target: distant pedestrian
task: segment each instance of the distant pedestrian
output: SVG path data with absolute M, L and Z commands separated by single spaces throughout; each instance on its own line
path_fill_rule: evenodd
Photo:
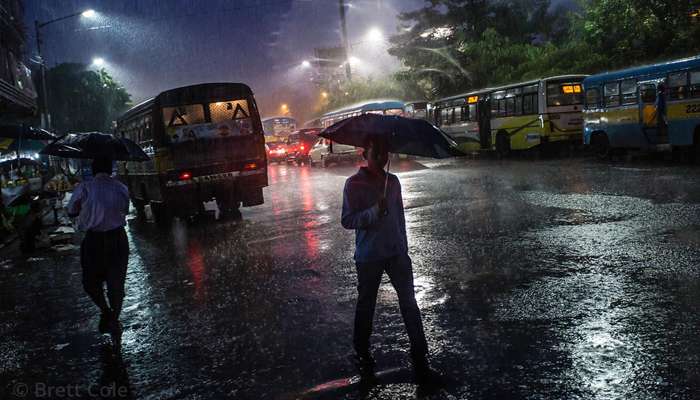
M 128 187 L 112 177 L 112 161 L 108 159 L 95 159 L 92 163 L 92 180 L 83 182 L 76 187 L 67 207 L 69 216 L 78 218 L 79 229 L 86 232 L 81 247 L 81 259 L 84 289 L 101 311 L 98 328 L 100 333 L 107 333 L 111 335 L 114 348 L 119 352 L 121 345 L 121 326 L 119 319 L 125 293 L 124 288 L 129 252 L 129 248 L 126 233 L 124 228 L 129 207 Z M 103 284 L 106 284 L 109 304 L 105 298 Z
M 354 346 L 357 366 L 363 379 L 371 379 L 374 375 L 374 362 L 370 349 L 370 339 L 377 295 L 383 273 L 386 271 L 398 296 L 400 309 L 410 341 L 412 361 L 417 381 L 426 382 L 435 376 L 430 369 L 427 356 L 428 350 L 419 309 L 415 298 L 412 266 L 408 251 L 403 205 L 399 180 L 395 175 L 385 173 L 384 168 L 388 160 L 387 146 L 381 142 L 371 142 L 362 153 L 367 162 L 367 167 L 363 167 L 346 181 L 343 195 L 342 226 L 347 229 L 354 229 L 356 233 L 355 259 L 358 282 L 358 296 L 354 326 Z
M 666 85 L 662 82 L 658 84 L 657 90 L 656 103 L 655 105 L 657 117 L 657 125 L 660 137 L 667 137 L 666 102 Z

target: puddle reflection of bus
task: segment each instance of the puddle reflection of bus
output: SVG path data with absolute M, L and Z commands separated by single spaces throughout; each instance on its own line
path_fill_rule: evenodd
M 265 136 L 265 143 L 271 143 L 284 142 L 289 134 L 297 130 L 297 122 L 295 118 L 283 116 L 266 117 L 262 121 L 263 129 Z
M 586 75 L 565 75 L 511 84 L 495 88 L 482 89 L 438 100 L 430 104 L 428 108 L 429 120 L 452 136 L 463 151 L 494 150 L 503 156 L 513 150 L 524 150 L 542 146 L 571 145 L 579 145 L 582 141 L 582 118 L 583 96 L 582 83 Z

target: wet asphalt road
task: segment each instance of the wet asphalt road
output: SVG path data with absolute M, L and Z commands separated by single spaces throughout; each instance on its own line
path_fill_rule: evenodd
M 403 188 L 410 253 L 413 258 L 417 298 L 423 314 L 434 367 L 450 377 L 448 386 L 425 392 L 408 382 L 377 387 L 364 394 L 354 388 L 325 396 L 347 398 L 593 399 L 700 399 L 700 170 L 696 167 L 658 163 L 604 164 L 582 159 L 535 161 L 434 161 L 396 165 Z M 130 218 L 128 231 L 131 249 L 124 314 L 123 363 L 115 360 L 105 345 L 109 340 L 96 334 L 97 312 L 82 291 L 77 251 L 60 257 L 44 252 L 24 261 L 5 250 L 0 265 L 0 398 L 41 397 L 47 390 L 73 387 L 84 398 L 91 394 L 122 394 L 141 399 L 293 398 L 312 386 L 352 374 L 351 340 L 355 295 L 352 233 L 339 226 L 342 184 L 355 167 L 346 166 L 327 169 L 271 165 L 264 206 L 243 209 L 243 222 L 177 223 L 168 232 Z M 386 279 L 379 294 L 373 346 L 380 369 L 408 365 L 408 344 L 393 290 Z

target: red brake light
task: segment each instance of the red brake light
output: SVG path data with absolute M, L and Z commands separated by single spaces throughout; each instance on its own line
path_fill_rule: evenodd
M 192 178 L 192 174 L 189 172 L 183 172 L 179 175 L 179 179 L 182 180 L 188 180 Z
M 249 163 L 245 164 L 243 169 L 246 170 L 252 170 L 257 169 L 257 164 L 255 163 Z
M 300 147 L 301 150 L 304 150 L 305 148 L 302 144 Z

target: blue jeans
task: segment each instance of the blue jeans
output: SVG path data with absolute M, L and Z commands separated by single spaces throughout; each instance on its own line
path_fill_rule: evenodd
M 355 317 L 354 332 L 354 348 L 358 355 L 369 355 L 370 339 L 377 295 L 383 273 L 387 273 L 393 286 L 397 293 L 401 312 L 411 345 L 411 355 L 414 361 L 423 361 L 427 355 L 427 343 L 425 337 L 419 309 L 415 298 L 412 266 L 410 257 L 404 254 L 375 262 L 361 263 L 356 264 L 358 280 L 358 298 Z

